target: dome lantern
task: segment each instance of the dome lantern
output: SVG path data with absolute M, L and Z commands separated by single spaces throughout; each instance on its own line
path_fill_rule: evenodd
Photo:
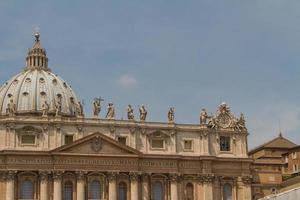
M 40 34 L 39 32 L 35 32 L 34 37 L 35 35 L 35 42 L 32 48 L 28 50 L 28 54 L 26 58 L 26 65 L 25 70 L 30 70 L 37 69 L 46 71 L 50 71 L 50 69 L 48 67 L 48 60 L 45 49 L 41 47 L 40 40 Z

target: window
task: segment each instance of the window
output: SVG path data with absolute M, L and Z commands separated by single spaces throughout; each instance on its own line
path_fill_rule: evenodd
M 220 139 L 220 151 L 230 151 L 230 137 L 226 136 L 221 136 Z
M 73 142 L 73 135 L 65 135 L 65 144 L 69 144 Z
M 93 181 L 89 183 L 89 199 L 101 199 L 101 195 L 102 191 L 101 190 L 101 186 L 100 181 L 96 180 L 93 180 Z
M 285 163 L 288 163 L 288 156 L 285 156 Z
M 292 159 L 296 159 L 297 157 L 297 152 L 293 152 L 292 155 Z
M 186 186 L 186 200 L 194 200 L 194 187 L 192 183 L 188 183 Z
M 154 181 L 153 188 L 153 200 L 163 200 L 163 186 L 161 182 L 160 181 L 156 181 L 155 183 Z
M 122 136 L 118 137 L 118 142 L 122 143 L 122 144 L 126 145 L 127 138 L 125 137 L 120 137 Z
M 152 148 L 157 149 L 163 149 L 164 147 L 164 140 L 162 139 L 153 139 L 152 138 L 151 143 Z
M 21 135 L 21 143 L 24 145 L 35 145 L 36 143 L 35 139 L 36 141 L 36 136 L 34 135 Z
M 232 187 L 229 183 L 225 183 L 227 184 L 224 184 L 223 189 L 223 199 L 226 200 L 232 200 Z
M 118 196 L 118 200 L 127 200 L 127 186 L 125 182 L 120 182 L 119 185 Z
M 193 141 L 191 140 L 184 140 L 184 150 L 190 151 L 193 150 Z
M 298 173 L 299 172 L 298 165 L 299 164 L 294 164 L 293 167 L 293 173 Z
M 35 198 L 32 196 L 34 196 L 33 191 L 34 193 L 33 186 L 33 182 L 30 180 L 24 180 L 21 184 L 21 195 L 20 193 L 21 199 L 31 199 Z
M 67 181 L 66 183 L 65 181 L 64 190 L 64 198 L 62 199 L 67 200 L 73 200 L 73 183 L 71 181 Z

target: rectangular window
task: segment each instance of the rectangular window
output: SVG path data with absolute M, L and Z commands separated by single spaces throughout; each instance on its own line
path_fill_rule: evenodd
M 292 159 L 296 159 L 297 157 L 297 152 L 293 152 L 292 155 Z
M 69 144 L 73 142 L 73 135 L 65 135 L 65 144 Z
M 293 173 L 298 173 L 299 169 L 298 171 L 298 166 L 299 165 L 295 164 L 293 166 Z
M 152 138 L 151 143 L 152 148 L 159 149 L 163 149 L 164 147 L 164 140 L 162 139 L 153 139 Z
M 193 150 L 193 141 L 191 140 L 184 140 L 184 150 L 190 151 Z
M 226 136 L 221 136 L 220 139 L 220 151 L 230 151 L 230 137 Z
M 22 135 L 21 138 L 21 143 L 27 145 L 35 145 L 35 137 L 37 136 L 33 135 Z
M 126 145 L 127 138 L 125 137 L 118 137 L 118 142 L 122 143 L 122 144 Z

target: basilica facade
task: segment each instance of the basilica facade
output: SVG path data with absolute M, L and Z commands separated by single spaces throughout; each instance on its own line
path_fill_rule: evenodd
M 147 108 L 143 105 L 139 110 L 139 114 L 135 117 L 132 107 L 128 105 L 128 120 L 122 120 L 116 119 L 113 104 L 109 103 L 106 118 L 100 118 L 99 114 L 101 110 L 101 97 L 90 103 L 93 108 L 93 117 L 84 117 L 83 107 L 70 85 L 51 71 L 45 49 L 41 48 L 40 35 L 36 32 L 34 46 L 29 49 L 24 70 L 4 83 L 0 90 L 0 199 L 7 200 L 184 200 L 251 200 L 251 174 L 250 166 L 252 161 L 247 154 L 247 138 L 248 134 L 243 115 L 236 117 L 230 110 L 229 106 L 223 103 L 217 107 L 214 115 L 209 116 L 205 110 L 200 113 L 200 124 L 176 124 L 174 116 L 174 109 L 170 109 L 167 122 L 147 122 Z

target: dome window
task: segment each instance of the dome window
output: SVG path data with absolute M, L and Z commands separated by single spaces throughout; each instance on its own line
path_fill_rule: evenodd
M 13 95 L 9 93 L 9 94 L 7 95 L 10 99 Z
M 25 96 L 28 96 L 30 94 L 27 92 L 23 92 L 24 97 Z
M 63 97 L 62 96 L 61 94 L 57 94 L 57 98 L 59 99 Z
M 40 83 L 44 83 L 45 82 L 44 78 L 41 78 L 39 79 Z
M 15 84 L 19 83 L 18 82 L 18 80 L 16 79 L 12 82 Z
M 57 85 L 57 80 L 55 79 L 53 79 L 52 83 L 55 85 Z
M 46 92 L 42 91 L 41 93 L 40 91 L 41 96 L 46 96 Z
M 25 82 L 26 81 L 28 83 L 32 82 L 31 81 L 31 79 L 30 78 L 26 78 Z
M 65 88 L 67 88 L 67 84 L 64 82 L 63 84 Z

